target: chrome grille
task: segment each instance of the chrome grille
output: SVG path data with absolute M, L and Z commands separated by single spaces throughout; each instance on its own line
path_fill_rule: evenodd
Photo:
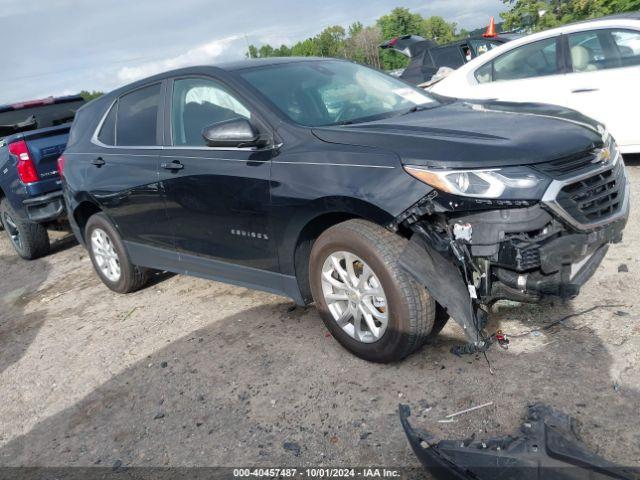
M 565 185 L 559 192 L 556 199 L 557 203 L 572 217 L 581 224 L 589 224 L 601 221 L 619 212 L 622 207 L 625 186 L 624 163 L 620 161 L 612 168 L 598 173 L 579 181 Z

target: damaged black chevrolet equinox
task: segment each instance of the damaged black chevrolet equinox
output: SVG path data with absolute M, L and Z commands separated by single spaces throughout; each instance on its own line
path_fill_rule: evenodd
M 110 289 L 126 294 L 144 286 L 150 268 L 188 274 L 289 296 L 301 305 L 314 302 L 328 329 L 343 346 L 364 359 L 386 363 L 404 358 L 441 330 L 450 316 L 464 329 L 470 351 L 483 351 L 491 342 L 484 330 L 487 306 L 502 298 L 531 303 L 547 297 L 573 298 L 600 264 L 610 243 L 619 242 L 628 216 L 629 188 L 622 157 L 605 127 L 571 110 L 536 104 L 483 103 L 437 98 L 370 68 L 338 59 L 282 59 L 250 60 L 216 67 L 193 67 L 161 74 L 118 89 L 78 110 L 66 151 L 59 161 L 71 223 L 76 237 L 87 247 L 98 275 Z

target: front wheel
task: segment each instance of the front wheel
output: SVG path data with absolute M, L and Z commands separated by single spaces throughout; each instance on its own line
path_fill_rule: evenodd
M 330 228 L 322 234 L 314 244 L 310 257 L 310 285 L 317 308 L 326 326 L 337 340 L 347 349 L 359 357 L 369 361 L 384 363 L 402 360 L 421 346 L 433 328 L 436 306 L 429 293 L 399 266 L 399 258 L 407 243 L 405 239 L 373 223 L 361 220 L 350 220 Z
M 116 229 L 104 214 L 98 213 L 89 218 L 85 230 L 85 241 L 94 267 L 100 278 L 107 287 L 118 293 L 128 293 L 136 291 L 143 287 L 147 279 L 147 270 L 131 263 L 121 238 Z

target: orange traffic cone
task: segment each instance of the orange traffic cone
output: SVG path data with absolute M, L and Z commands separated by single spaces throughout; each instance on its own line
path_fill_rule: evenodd
M 497 36 L 494 17 L 491 17 L 489 25 L 486 31 L 483 35 L 484 38 L 493 38 Z

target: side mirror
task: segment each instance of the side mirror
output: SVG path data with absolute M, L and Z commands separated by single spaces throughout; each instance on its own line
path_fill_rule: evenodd
M 247 119 L 240 117 L 215 123 L 204 128 L 202 134 L 208 147 L 231 147 L 233 148 L 259 146 L 262 142 L 258 131 Z

